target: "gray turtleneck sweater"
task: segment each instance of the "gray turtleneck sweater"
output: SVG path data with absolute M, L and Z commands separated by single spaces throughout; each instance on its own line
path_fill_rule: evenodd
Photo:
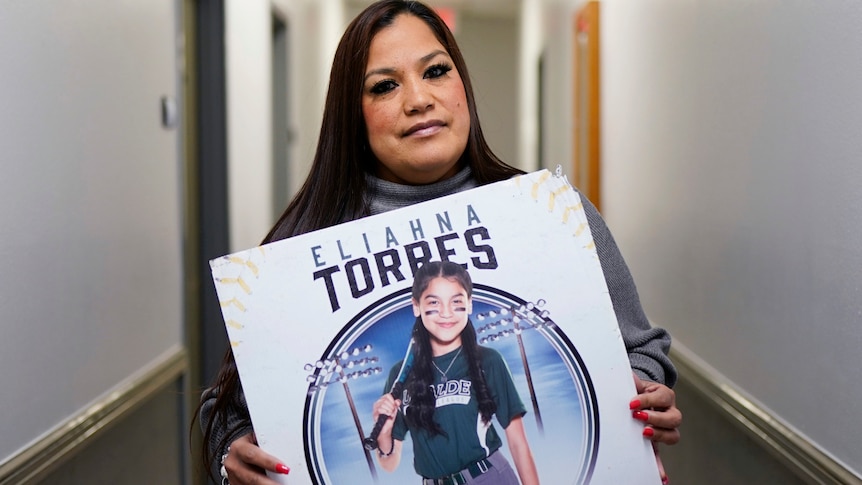
M 613 306 L 633 371 L 642 379 L 673 386 L 677 378 L 676 370 L 667 356 L 671 341 L 669 334 L 663 329 L 651 326 L 642 308 L 633 278 L 617 246 L 604 221 L 593 204 L 581 194 L 584 208 L 607 284 Z M 382 180 L 373 176 L 367 176 L 368 188 L 367 197 L 371 214 L 377 214 L 474 188 L 478 186 L 468 166 L 451 178 L 430 185 L 416 186 L 403 185 Z M 242 406 L 229 414 L 223 428 L 218 421 L 208 446 L 212 452 L 229 432 L 231 436 L 228 442 L 253 430 L 244 397 L 240 391 L 239 398 Z M 217 388 L 210 388 L 203 393 L 200 420 L 202 426 L 211 419 L 211 410 L 218 392 Z M 218 450 L 217 456 L 221 456 L 224 450 Z

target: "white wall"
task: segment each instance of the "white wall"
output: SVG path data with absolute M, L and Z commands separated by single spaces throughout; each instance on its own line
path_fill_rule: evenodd
M 227 134 L 230 243 L 231 251 L 237 251 L 258 245 L 280 214 L 273 211 L 272 96 L 272 45 L 271 22 L 273 9 L 277 9 L 287 22 L 289 50 L 288 75 L 290 79 L 289 106 L 292 138 L 289 150 L 289 180 L 291 192 L 295 192 L 307 176 L 316 145 L 332 57 L 344 26 L 342 0 L 226 0 L 225 5 L 225 28 L 228 128 Z
M 225 43 L 228 171 L 228 198 L 230 245 L 232 251 L 257 246 L 273 222 L 272 200 L 273 195 L 272 110 L 272 12 L 269 0 L 226 0 L 225 5 Z
M 542 156 L 545 167 L 552 169 L 559 165 L 565 168 L 570 178 L 574 175 L 568 172 L 572 166 L 573 155 L 572 148 L 574 128 L 573 117 L 573 65 L 572 29 L 576 1 L 546 0 L 543 6 L 543 13 L 540 26 L 543 34 L 542 41 L 542 51 L 544 55 L 544 79 L 542 79 L 544 124 L 541 142 Z
M 606 0 L 602 3 L 603 43 L 603 207 L 606 218 L 632 268 L 647 312 L 656 323 L 670 329 L 680 349 L 689 349 L 733 383 L 853 469 L 862 473 L 862 450 L 858 443 L 862 372 L 859 365 L 862 269 L 862 166 L 859 162 L 862 146 L 862 3 L 842 0 L 807 2 L 701 0 L 697 2 Z
M 503 16 L 491 17 L 462 12 L 459 16 L 455 35 L 468 67 L 483 131 L 487 142 L 496 155 L 509 164 L 520 165 L 518 146 L 518 126 L 520 106 L 511 100 L 518 99 L 519 67 L 517 55 L 519 24 L 513 16 Z
M 538 102 L 538 95 L 540 84 L 538 72 L 544 39 L 542 27 L 542 0 L 521 0 L 519 16 L 518 61 L 518 119 L 517 127 L 518 133 L 518 161 L 512 164 L 526 171 L 532 171 L 538 168 L 539 135 L 538 130 L 539 121 Z
M 2 406 L 0 417 L 0 462 L 83 409 L 182 344 L 181 175 L 177 132 L 160 126 L 160 96 L 178 96 L 176 20 L 173 0 L 61 2 L 0 0 L 0 167 L 0 225 L 3 229 L 0 247 L 3 275 L 0 279 L 0 306 L 3 312 L 0 345 L 0 383 Z

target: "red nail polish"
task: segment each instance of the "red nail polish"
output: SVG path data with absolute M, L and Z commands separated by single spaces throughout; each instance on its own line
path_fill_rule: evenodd
M 276 468 L 276 472 L 287 475 L 290 471 L 289 467 L 283 464 L 277 464 L 275 468 Z
M 649 427 L 645 427 L 643 432 L 643 436 L 647 437 L 651 437 L 654 435 L 654 431 L 653 428 Z
M 634 418 L 645 422 L 649 420 L 649 416 L 646 412 L 642 411 L 636 411 L 632 414 Z
M 640 400 L 636 399 L 633 399 L 629 404 L 630 409 L 632 410 L 637 409 L 641 407 L 641 403 Z
M 664 485 L 668 485 L 669 483 L 669 481 L 668 477 L 663 477 L 662 480 L 662 484 Z

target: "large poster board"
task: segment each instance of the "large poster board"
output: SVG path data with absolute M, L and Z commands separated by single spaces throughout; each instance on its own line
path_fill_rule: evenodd
M 446 260 L 465 265 L 474 283 L 471 320 L 480 345 L 496 350 L 504 359 L 527 413 L 522 420 L 542 484 L 660 484 L 650 443 L 641 436 L 643 426 L 632 419 L 627 403 L 636 394 L 627 357 L 580 198 L 564 178 L 544 170 L 486 186 L 229 255 L 210 262 L 224 317 L 260 446 L 281 459 L 292 469 L 290 476 L 272 476 L 285 484 L 395 484 L 422 483 L 413 467 L 411 438 L 405 438 L 401 464 L 394 472 L 383 471 L 362 442 L 373 429 L 372 404 L 383 394 L 390 371 L 404 359 L 415 320 L 410 293 L 415 269 L 428 260 Z M 501 452 L 512 461 L 504 439 Z

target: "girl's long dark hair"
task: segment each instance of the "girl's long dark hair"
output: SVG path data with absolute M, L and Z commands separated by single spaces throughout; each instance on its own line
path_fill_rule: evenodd
M 382 0 L 369 6 L 351 22 L 341 39 L 334 57 L 316 152 L 306 181 L 261 244 L 263 244 L 327 227 L 368 215 L 366 174 L 375 174 L 377 161 L 369 147 L 361 103 L 363 83 L 371 41 L 379 31 L 391 25 L 398 15 L 413 15 L 426 23 L 452 59 L 464 85 L 470 118 L 470 128 L 467 145 L 459 162 L 461 166 L 469 166 L 477 183 L 482 185 L 503 180 L 524 172 L 503 162 L 492 152 L 485 139 L 480 124 L 474 95 L 466 64 L 451 32 L 435 12 L 420 2 L 400 0 Z M 225 417 L 229 411 L 248 417 L 241 396 L 242 391 L 232 353 L 228 348 L 222 367 L 212 387 L 218 390 L 210 421 L 204 424 L 204 446 L 202 459 L 206 469 L 212 473 L 211 466 L 228 443 L 222 443 L 214 449 L 208 449 L 216 424 L 224 430 Z M 223 442 L 232 438 L 236 430 L 228 429 Z
M 406 417 L 416 425 L 429 431 L 432 435 L 445 434 L 444 430 L 433 419 L 436 403 L 436 398 L 432 389 L 436 376 L 432 363 L 433 355 L 430 340 L 430 335 L 422 323 L 421 317 L 417 317 L 413 327 L 414 353 L 413 366 L 404 385 L 411 400 Z M 496 405 L 492 398 L 481 367 L 482 357 L 482 349 L 477 343 L 476 333 L 472 323 L 469 319 L 461 335 L 462 353 L 467 361 L 471 386 L 477 400 L 480 414 L 484 423 L 488 424 L 496 410 Z M 472 281 L 466 270 L 458 264 L 450 262 L 429 262 L 420 267 L 415 274 L 412 295 L 414 301 L 421 301 L 421 296 L 433 279 L 441 277 L 457 282 L 466 291 L 468 298 L 472 298 Z

